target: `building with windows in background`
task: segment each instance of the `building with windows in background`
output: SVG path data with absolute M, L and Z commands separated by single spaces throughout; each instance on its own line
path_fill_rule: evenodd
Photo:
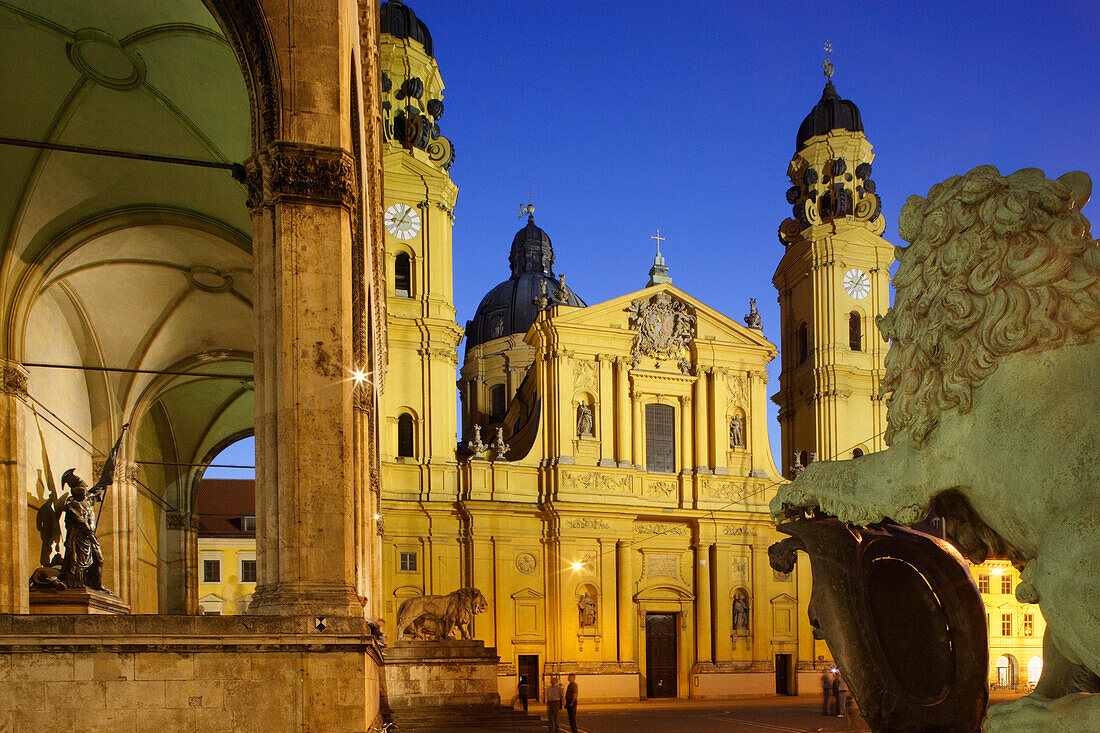
M 247 613 L 257 579 L 255 535 L 256 529 L 255 504 L 255 481 L 250 479 L 204 479 L 199 483 L 196 504 L 196 513 L 198 521 L 198 594 L 200 611 L 204 615 L 234 615 Z

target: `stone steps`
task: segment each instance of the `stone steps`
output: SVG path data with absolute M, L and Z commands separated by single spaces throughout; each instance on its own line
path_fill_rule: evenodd
M 454 731 L 496 730 L 503 731 L 522 731 L 545 727 L 538 716 L 497 705 L 474 705 L 457 707 L 428 707 L 413 709 L 393 709 L 392 718 L 397 725 L 396 733 L 450 733 Z

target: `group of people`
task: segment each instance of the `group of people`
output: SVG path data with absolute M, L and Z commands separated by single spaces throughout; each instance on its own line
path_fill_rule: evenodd
M 564 704 L 568 717 L 571 733 L 578 733 L 576 717 L 579 690 L 574 674 L 568 674 L 568 686 L 563 690 L 558 676 L 552 676 L 546 694 L 548 724 L 550 733 L 558 733 L 559 729 L 558 716 Z M 518 693 L 524 711 L 528 711 L 528 700 L 530 692 L 530 685 L 525 676 L 519 676 Z
M 823 671 L 821 679 L 823 697 L 822 706 L 822 715 L 828 716 L 843 717 L 847 715 L 847 709 L 848 687 L 840 671 L 835 669 Z

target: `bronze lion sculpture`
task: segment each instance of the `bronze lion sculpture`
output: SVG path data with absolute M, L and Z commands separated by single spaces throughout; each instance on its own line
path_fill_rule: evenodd
M 398 638 L 431 639 L 443 640 L 450 638 L 456 629 L 463 640 L 472 639 L 474 616 L 487 610 L 488 604 L 482 592 L 476 588 L 462 588 L 445 595 L 432 595 L 418 596 L 404 600 L 399 607 L 397 624 Z
M 852 524 L 867 525 L 888 519 L 903 525 L 920 522 L 933 510 L 942 518 L 948 535 L 974 563 L 991 556 L 1008 557 L 1022 572 L 1016 595 L 1023 602 L 1038 603 L 1047 622 L 1042 677 L 1032 695 L 991 707 L 983 727 L 989 733 L 1020 733 L 1036 731 L 1100 731 L 1100 689 L 1100 316 L 1100 248 L 1080 210 L 1088 200 L 1092 181 L 1079 171 L 1052 180 L 1033 168 L 1002 177 L 996 168 L 983 166 L 934 186 L 926 198 L 911 196 L 900 213 L 899 231 L 910 247 L 897 248 L 896 303 L 877 323 L 884 337 L 891 341 L 880 396 L 888 396 L 887 450 L 849 461 L 817 461 L 777 493 L 770 506 L 774 517 L 785 518 L 820 511 Z

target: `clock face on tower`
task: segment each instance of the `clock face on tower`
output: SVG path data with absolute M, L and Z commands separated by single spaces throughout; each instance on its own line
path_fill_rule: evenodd
M 843 287 L 846 293 L 855 300 L 861 300 L 869 294 L 870 288 L 870 282 L 866 273 L 859 269 L 850 269 L 845 274 L 843 278 Z
M 384 225 L 391 235 L 400 240 L 408 240 L 416 236 L 420 229 L 421 223 L 419 216 L 413 208 L 405 204 L 395 203 L 386 210 L 384 217 Z

